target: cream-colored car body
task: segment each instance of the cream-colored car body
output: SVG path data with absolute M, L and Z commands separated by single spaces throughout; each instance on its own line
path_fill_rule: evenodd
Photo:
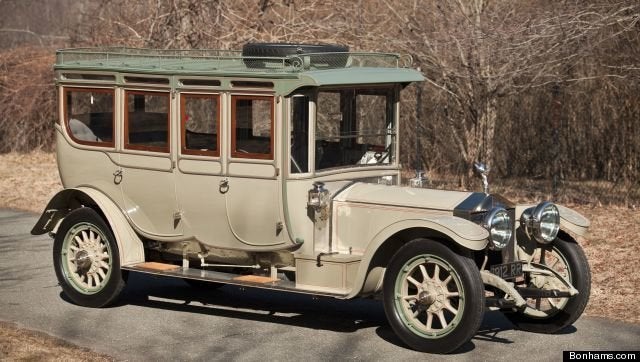
M 335 70 L 327 75 L 318 71 L 268 78 L 269 74 L 209 74 L 129 69 L 125 66 L 85 68 L 61 61 L 55 69 L 59 95 L 60 121 L 56 124 L 57 154 L 60 176 L 65 189 L 51 201 L 35 229 L 34 233 L 55 232 L 60 221 L 71 209 L 87 206 L 99 208 L 117 238 L 122 267 L 132 267 L 147 260 L 145 248 L 153 247 L 183 259 L 183 268 L 198 260 L 228 264 L 245 263 L 271 269 L 272 277 L 280 271 L 295 272 L 295 291 L 330 295 L 344 299 L 380 291 L 385 264 L 408 237 L 433 237 L 474 252 L 487 247 L 489 232 L 479 224 L 454 215 L 454 210 L 474 193 L 424 189 L 400 186 L 399 139 L 400 132 L 396 132 L 394 159 L 387 163 L 322 170 L 315 169 L 315 110 L 317 106 L 312 90 L 309 105 L 309 172 L 293 173 L 290 167 L 292 99 L 301 87 L 387 87 L 394 93 L 393 118 L 399 128 L 399 93 L 406 83 L 423 80 L 419 72 L 408 69 L 381 70 L 377 79 L 373 70 Z M 271 99 L 273 106 L 273 159 L 254 159 L 234 157 L 231 151 L 231 105 L 233 96 L 256 96 Z M 142 91 L 170 97 L 169 146 L 166 153 L 131 149 L 124 146 L 126 91 Z M 78 143 L 65 125 L 65 90 L 89 89 L 114 91 L 114 140 L 112 145 L 100 146 Z M 214 157 L 183 154 L 180 147 L 181 121 L 181 96 L 189 94 L 215 95 L 220 101 L 219 155 Z M 561 208 L 562 228 L 579 235 L 585 234 L 588 221 L 570 209 Z M 316 216 L 308 203 L 309 193 L 315 182 L 323 182 L 331 200 Z M 388 179 L 394 180 L 392 186 L 376 183 Z M 197 85 L 186 85 L 185 79 L 198 80 Z M 525 208 L 517 206 L 516 220 Z M 266 81 L 273 83 L 271 87 L 258 84 Z

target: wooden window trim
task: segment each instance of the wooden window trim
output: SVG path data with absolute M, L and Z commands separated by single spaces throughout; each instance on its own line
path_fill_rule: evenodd
M 124 90 L 124 97 L 123 107 L 124 117 L 124 149 L 134 150 L 155 152 L 170 153 L 171 127 L 170 128 L 171 106 L 171 102 L 170 93 L 165 91 L 158 91 L 156 92 L 152 91 Z M 162 96 L 167 98 L 167 147 L 137 145 L 129 143 L 129 120 L 128 101 L 128 97 L 130 94 L 139 95 L 143 95 Z
M 68 135 L 72 140 L 74 142 L 81 145 L 111 148 L 115 148 L 115 106 L 116 108 L 115 90 L 111 88 L 110 89 L 104 88 L 91 88 L 69 87 L 63 87 L 63 106 L 64 126 Z M 112 114 L 112 129 L 111 142 L 86 141 L 75 138 L 69 126 L 69 118 L 67 101 L 68 93 L 70 92 L 83 92 L 87 93 L 91 92 L 98 93 L 110 93 L 113 99 Z
M 275 107 L 274 96 L 237 95 L 232 95 L 231 100 L 231 128 L 232 132 L 231 143 L 231 155 L 233 158 L 252 159 L 257 159 L 274 160 L 274 129 Z M 236 119 L 236 106 L 238 100 L 267 100 L 271 102 L 270 138 L 270 153 L 266 154 L 260 153 L 245 153 L 236 151 L 236 138 L 237 134 Z
M 219 94 L 201 94 L 183 93 L 180 97 L 180 121 L 181 143 L 181 154 L 190 155 L 197 155 L 215 157 L 220 157 L 220 143 L 221 121 L 220 123 L 221 115 L 221 100 Z M 216 150 L 212 151 L 192 150 L 186 148 L 186 98 L 192 98 L 215 99 L 217 103 L 216 136 Z

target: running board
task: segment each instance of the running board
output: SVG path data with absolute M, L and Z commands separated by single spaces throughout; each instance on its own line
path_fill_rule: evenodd
M 121 269 L 131 271 L 154 275 L 185 279 L 199 280 L 246 287 L 275 290 L 304 294 L 337 298 L 344 299 L 349 294 L 343 294 L 326 292 L 322 292 L 296 288 L 295 282 L 260 276 L 235 274 L 222 272 L 191 268 L 184 268 L 178 265 L 150 262 L 146 262 L 122 267 Z

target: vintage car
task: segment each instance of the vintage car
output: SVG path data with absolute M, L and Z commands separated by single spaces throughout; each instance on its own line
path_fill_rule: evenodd
M 81 306 L 103 307 L 117 300 L 131 271 L 178 278 L 193 286 L 215 288 L 226 284 L 338 298 L 380 297 L 391 328 L 413 350 L 444 354 L 458 349 L 477 333 L 486 310 L 501 310 L 520 329 L 551 334 L 573 323 L 582 313 L 590 295 L 590 269 L 576 238 L 586 234 L 590 222 L 571 209 L 548 202 L 519 206 L 499 195 L 489 193 L 484 166 L 476 165 L 485 182 L 484 192 L 443 191 L 421 187 L 421 179 L 402 180 L 399 150 L 400 93 L 408 84 L 425 80 L 421 72 L 410 68 L 411 58 L 395 54 L 350 52 L 344 45 L 252 43 L 238 51 L 96 48 L 58 50 L 55 68 L 60 120 L 55 124 L 57 159 L 64 190 L 53 197 L 31 233 L 52 235 L 55 273 L 67 298 Z

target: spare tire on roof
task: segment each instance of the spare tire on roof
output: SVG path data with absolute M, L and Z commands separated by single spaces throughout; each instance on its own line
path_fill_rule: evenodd
M 283 58 L 293 56 L 300 56 L 299 58 L 304 61 L 306 66 L 323 67 L 333 68 L 338 67 L 344 67 L 348 58 L 348 53 L 350 47 L 336 44 L 308 44 L 286 43 L 248 43 L 243 46 L 242 53 L 245 65 L 250 68 L 259 68 L 276 67 L 283 64 L 281 60 L 263 58 Z M 292 65 L 292 60 L 287 60 L 284 65 Z M 303 54 L 313 54 L 305 58 Z M 296 66 L 301 66 L 301 64 L 293 64 Z M 322 53 L 331 53 L 329 54 L 320 54 Z

